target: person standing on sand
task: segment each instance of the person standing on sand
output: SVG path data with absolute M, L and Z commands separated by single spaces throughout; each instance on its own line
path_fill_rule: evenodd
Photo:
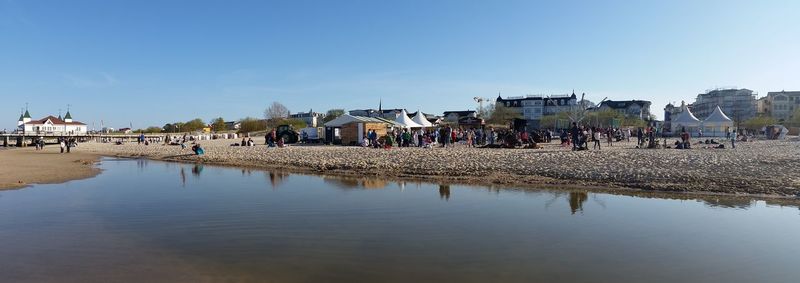
M 572 132 L 573 150 L 577 150 L 578 148 L 578 141 L 580 134 L 580 130 L 578 127 L 576 122 L 573 122 L 572 128 Z
M 644 138 L 644 133 L 642 129 L 643 128 L 638 128 L 637 131 L 637 146 L 641 146 Z
M 60 152 L 60 153 L 64 153 L 65 147 L 66 146 L 65 142 L 63 138 L 59 138 Z
M 594 143 L 593 149 L 595 149 L 600 150 L 601 144 L 600 139 L 601 141 L 601 134 L 599 130 L 600 129 L 594 128 L 592 130 L 592 136 Z
M 609 128 L 606 132 L 607 144 L 609 146 L 613 146 L 613 140 L 612 142 L 613 136 L 613 129 Z
M 732 134 L 728 135 L 730 136 L 730 138 L 732 148 L 736 148 L 735 144 L 736 138 L 736 130 L 734 130 L 733 129 Z

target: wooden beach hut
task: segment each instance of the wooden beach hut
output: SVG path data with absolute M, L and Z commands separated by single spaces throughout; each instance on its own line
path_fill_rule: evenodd
M 339 140 L 342 145 L 358 145 L 363 139 L 368 131 L 375 130 L 379 137 L 386 135 L 388 126 L 389 127 L 393 125 L 384 120 L 370 117 L 354 116 L 347 114 L 345 114 L 329 122 L 325 123 L 326 131 L 330 131 L 339 134 L 332 138 L 335 140 Z

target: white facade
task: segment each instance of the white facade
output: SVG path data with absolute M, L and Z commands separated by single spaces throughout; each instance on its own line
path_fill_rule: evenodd
M 791 119 L 796 109 L 800 109 L 800 91 L 782 91 L 780 92 L 769 92 L 766 98 L 766 109 L 772 117 L 778 120 L 787 120 Z
M 86 134 L 88 130 L 85 124 L 77 121 L 73 121 L 69 113 L 68 112 L 66 118 L 63 120 L 53 116 L 49 116 L 38 120 L 32 120 L 26 121 L 19 126 L 19 130 L 24 132 L 26 134 L 53 135 L 81 135 Z

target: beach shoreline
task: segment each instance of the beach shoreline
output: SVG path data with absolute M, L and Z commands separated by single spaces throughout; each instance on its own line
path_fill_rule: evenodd
M 739 144 L 736 149 L 720 149 L 664 150 L 638 149 L 629 143 L 617 143 L 616 147 L 607 148 L 603 150 L 574 152 L 553 144 L 545 145 L 545 149 L 477 149 L 462 147 L 443 149 L 402 148 L 389 150 L 353 147 L 325 146 L 292 146 L 287 148 L 247 147 L 230 146 L 233 140 L 202 141 L 206 155 L 196 156 L 188 149 L 158 144 L 148 146 L 133 144 L 118 145 L 98 143 L 82 144 L 81 150 L 98 155 L 127 158 L 143 158 L 166 161 L 285 171 L 294 173 L 351 177 L 362 177 L 458 184 L 532 188 L 586 188 L 597 191 L 625 191 L 668 192 L 689 194 L 792 198 L 800 198 L 800 178 L 791 174 L 800 170 L 800 143 L 787 141 L 761 141 Z M 673 168 L 685 169 L 657 169 L 659 161 Z M 753 157 L 755 153 L 760 154 L 758 158 Z
M 6 190 L 23 188 L 36 184 L 54 184 L 83 179 L 90 178 L 100 174 L 101 170 L 95 166 L 102 155 L 74 150 L 70 153 L 61 154 L 59 146 L 47 146 L 42 150 L 37 150 L 33 147 L 1 149 L 0 151 L 0 190 Z

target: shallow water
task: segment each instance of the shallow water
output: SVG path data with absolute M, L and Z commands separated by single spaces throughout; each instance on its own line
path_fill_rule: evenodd
M 758 200 L 717 197 L 700 200 L 685 196 L 670 199 L 555 190 L 525 190 L 296 175 L 253 170 L 138 160 L 105 159 L 101 166 L 105 171 L 96 178 L 52 185 L 39 185 L 21 190 L 0 192 L 0 282 L 543 282 L 796 282 L 800 276 L 800 210 L 795 206 L 778 206 Z

